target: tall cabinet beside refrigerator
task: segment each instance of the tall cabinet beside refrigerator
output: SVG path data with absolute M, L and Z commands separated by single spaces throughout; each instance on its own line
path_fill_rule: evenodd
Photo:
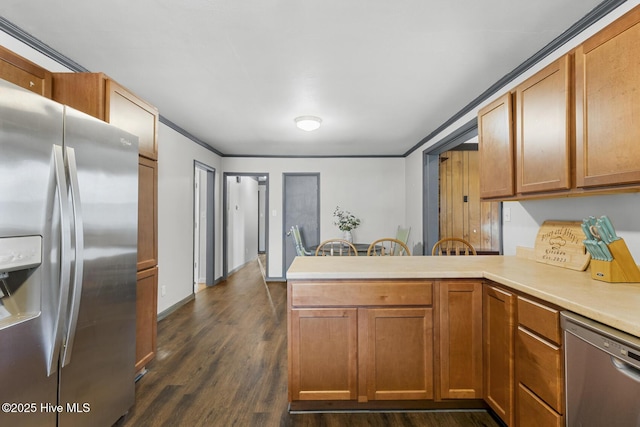
M 134 404 L 134 383 L 138 184 L 138 138 L 104 122 L 0 80 L 0 404 L 0 426 L 110 426 Z

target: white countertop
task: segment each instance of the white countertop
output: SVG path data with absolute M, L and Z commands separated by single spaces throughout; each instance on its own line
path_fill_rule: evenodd
M 640 338 L 640 283 L 610 283 L 593 280 L 589 271 L 581 272 L 544 264 L 513 256 L 460 256 L 456 257 L 418 256 L 409 257 L 296 257 L 287 272 L 287 279 L 377 279 L 420 278 L 432 279 L 455 278 L 485 278 L 538 298 L 636 336 Z

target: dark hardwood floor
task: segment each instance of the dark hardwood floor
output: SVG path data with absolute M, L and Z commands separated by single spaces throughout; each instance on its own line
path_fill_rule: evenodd
M 309 426 L 343 427 L 348 426 L 498 426 L 494 419 L 485 411 L 454 412 L 318 413 L 288 414 L 287 389 L 286 285 L 282 283 L 264 283 L 258 262 L 252 262 L 231 276 L 227 281 L 199 292 L 195 299 L 158 323 L 157 358 L 148 365 L 148 373 L 136 383 L 136 404 L 118 425 L 129 427 L 160 426 Z

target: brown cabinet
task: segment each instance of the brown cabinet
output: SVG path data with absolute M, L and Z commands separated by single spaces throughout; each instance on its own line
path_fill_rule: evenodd
M 638 96 L 640 89 L 640 78 L 637 59 L 640 55 L 640 8 L 637 7 L 583 43 L 575 52 L 576 62 L 576 169 L 578 187 L 604 186 L 622 184 L 640 183 L 640 129 L 640 125 L 637 119 L 640 115 L 640 100 Z
M 295 309 L 290 312 L 291 334 L 289 340 L 297 344 L 291 347 L 289 377 L 289 390 L 290 400 L 355 400 L 357 396 L 357 309 L 353 308 L 330 309 L 325 307 L 316 309 Z
M 507 93 L 479 111 L 478 118 L 479 147 L 480 197 L 485 198 L 507 197 L 514 195 L 514 167 L 513 118 L 512 98 L 511 94 Z
M 329 281 L 317 280 L 301 281 L 288 281 L 288 324 L 289 398 L 291 402 L 312 401 L 351 400 L 353 404 L 389 400 L 420 400 L 433 398 L 433 282 L 422 280 L 342 280 Z
M 508 426 L 514 426 L 514 351 L 516 303 L 516 296 L 511 292 L 503 288 L 496 286 L 491 282 L 487 282 L 484 286 L 483 304 L 484 354 L 484 397 L 486 402 Z
M 139 137 L 139 154 L 152 159 L 157 159 L 157 132 L 159 115 L 157 109 L 102 73 L 53 73 L 53 99 L 102 120 L 115 125 Z
M 139 155 L 139 174 L 138 178 L 139 192 L 138 217 L 138 258 L 137 267 L 138 271 L 151 268 L 157 265 L 157 175 L 157 161 L 152 160 Z
M 136 360 L 135 371 L 138 372 L 142 371 L 147 363 L 151 361 L 154 357 L 156 349 L 156 340 L 157 316 L 156 305 L 148 303 L 151 301 L 157 301 L 157 290 L 158 268 L 154 267 L 137 273 L 136 304 Z
M 157 248 L 157 183 L 158 179 L 157 146 L 158 113 L 157 109 L 102 73 L 53 73 L 53 99 L 114 125 L 137 136 L 139 140 L 138 258 L 137 265 L 138 274 L 137 305 L 137 344 L 136 371 L 142 371 L 146 363 L 152 360 L 155 354 L 155 343 L 157 308 L 158 261 Z
M 359 309 L 359 346 L 361 351 L 360 362 L 360 401 L 364 401 L 362 394 L 366 389 L 366 400 L 412 400 L 433 398 L 433 345 L 432 308 L 385 308 Z
M 479 111 L 478 118 L 481 164 L 480 186 L 482 198 L 508 200 L 610 194 L 619 192 L 640 191 L 640 146 L 636 143 L 640 138 L 640 126 L 636 119 L 640 114 L 640 82 L 637 59 L 640 55 L 640 5 L 581 44 L 572 52 L 562 57 L 514 88 L 515 104 L 513 123 L 515 130 L 515 157 L 508 157 L 509 145 L 508 117 L 511 94 L 506 94 Z M 511 188 L 513 166 L 508 159 L 515 159 L 515 189 Z
M 455 280 L 445 281 L 439 281 L 436 289 L 437 301 L 437 313 L 436 340 L 438 375 L 436 398 L 441 399 L 483 399 L 483 329 L 482 325 L 483 317 L 482 313 L 483 295 L 482 280 Z
M 52 74 L 47 70 L 5 48 L 0 45 L 0 78 L 48 98 L 52 97 Z
M 515 115 L 516 129 L 516 185 L 517 193 L 527 193 L 544 191 L 565 190 L 570 188 L 571 156 L 570 146 L 572 135 L 570 75 L 570 56 L 566 55 L 530 78 L 516 88 L 516 111 Z
M 516 343 L 516 381 L 518 385 L 518 396 L 516 404 L 517 426 L 526 425 L 528 421 L 527 417 L 535 413 L 543 414 L 556 422 L 562 422 L 564 410 L 564 384 L 562 338 L 560 326 L 559 310 L 531 299 L 518 296 L 518 331 Z

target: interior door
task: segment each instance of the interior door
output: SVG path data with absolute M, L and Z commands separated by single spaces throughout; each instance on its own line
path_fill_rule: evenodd
M 307 174 L 285 173 L 283 179 L 283 274 L 285 274 L 296 254 L 292 236 L 287 236 L 288 232 L 293 225 L 298 225 L 304 245 L 308 250 L 310 246 L 319 244 L 320 234 L 319 220 L 320 216 L 320 173 Z

